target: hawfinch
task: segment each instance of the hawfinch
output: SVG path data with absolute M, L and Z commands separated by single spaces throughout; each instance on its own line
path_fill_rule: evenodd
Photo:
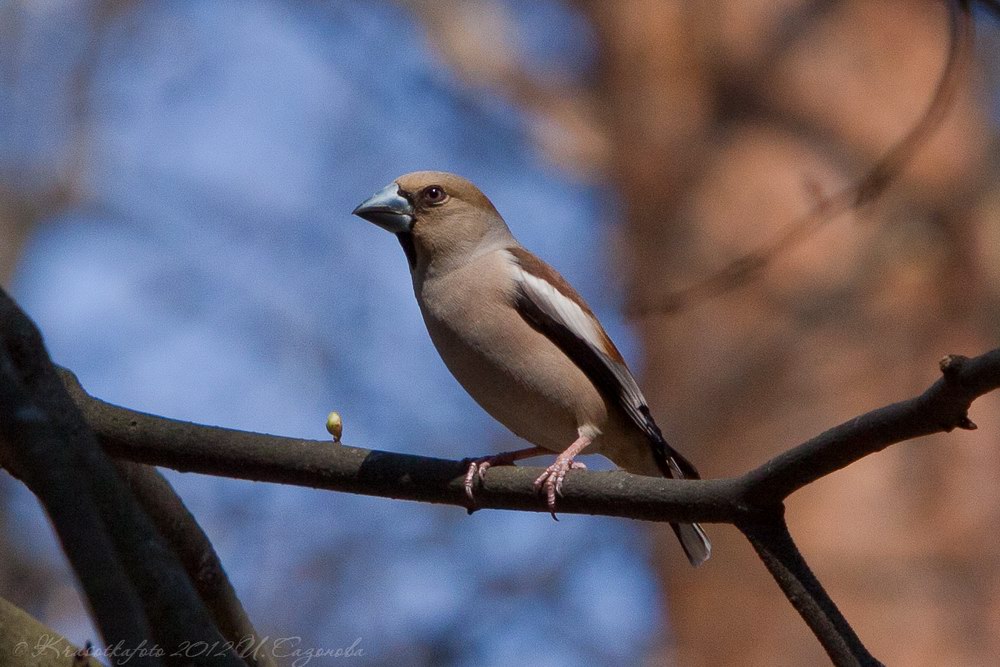
M 666 442 L 623 358 L 583 299 L 557 272 L 519 244 L 489 199 L 468 180 L 443 172 L 415 172 L 400 177 L 357 207 L 352 213 L 397 235 L 409 263 L 415 294 L 432 341 L 451 373 L 488 413 L 534 447 L 471 460 L 465 482 L 466 494 L 473 499 L 473 484 L 493 465 L 511 465 L 517 460 L 556 452 L 558 457 L 535 482 L 536 489 L 544 489 L 552 516 L 563 481 L 569 469 L 585 467 L 574 459 L 582 453 L 600 453 L 625 470 L 636 474 L 677 478 L 699 478 L 696 468 Z M 712 547 L 698 524 L 672 525 L 692 565 L 699 565 L 708 558 Z

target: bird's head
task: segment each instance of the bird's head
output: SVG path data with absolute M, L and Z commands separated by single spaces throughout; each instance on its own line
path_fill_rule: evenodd
M 353 214 L 371 222 L 397 235 L 407 253 L 412 268 L 421 259 L 450 262 L 474 256 L 480 248 L 513 243 L 513 238 L 504 221 L 488 198 L 471 182 L 459 176 L 445 172 L 421 171 L 401 176 L 354 209 Z

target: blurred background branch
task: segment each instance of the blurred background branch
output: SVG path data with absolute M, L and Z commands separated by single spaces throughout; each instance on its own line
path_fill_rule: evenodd
M 972 14 L 968 1 L 948 1 L 950 28 L 945 65 L 926 110 L 906 135 L 895 144 L 857 181 L 832 195 L 825 194 L 818 183 L 807 181 L 803 186 L 814 190 L 812 194 L 817 201 L 813 209 L 781 231 L 777 239 L 770 244 L 734 259 L 721 269 L 689 286 L 665 295 L 661 302 L 653 304 L 632 303 L 628 308 L 629 316 L 640 317 L 660 312 L 673 314 L 728 291 L 737 289 L 756 279 L 773 262 L 808 240 L 825 225 L 849 212 L 870 204 L 898 179 L 903 171 L 929 140 L 945 119 L 958 89 L 963 83 L 972 49 L 974 30 Z M 818 10 L 828 10 L 833 3 L 815 3 L 805 6 L 812 11 L 799 19 L 816 19 Z M 799 22 L 790 19 L 788 25 L 801 29 Z
M 27 665 L 34 667 L 65 667 L 68 663 L 75 667 L 101 667 L 101 663 L 95 659 L 81 654 L 75 662 L 73 656 L 82 650 L 73 645 L 69 641 L 22 610 L 0 597 L 0 664 L 16 667 Z

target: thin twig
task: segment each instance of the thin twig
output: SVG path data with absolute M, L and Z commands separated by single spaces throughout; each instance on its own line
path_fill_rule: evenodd
M 942 377 L 919 396 L 874 410 L 843 423 L 776 457 L 740 478 L 746 485 L 745 493 L 755 504 L 779 502 L 796 490 L 860 459 L 896 443 L 940 432 L 949 432 L 955 428 L 973 430 L 976 425 L 967 417 L 967 410 L 975 398 L 1000 387 L 1000 348 L 972 359 L 956 355 L 945 356 L 940 363 Z

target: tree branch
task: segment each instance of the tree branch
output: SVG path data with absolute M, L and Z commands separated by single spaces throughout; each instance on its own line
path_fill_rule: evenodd
M 116 458 L 167 467 L 182 471 L 416 501 L 468 506 L 463 482 L 466 462 L 351 447 L 330 442 L 288 438 L 201 425 L 155 416 L 108 404 L 87 394 L 74 383 L 68 389 L 107 452 Z M 690 520 L 729 521 L 735 514 L 731 498 L 739 489 L 733 480 L 677 481 L 612 472 L 577 475 L 575 471 L 568 476 L 559 510 L 564 513 L 600 514 L 652 520 Z M 536 469 L 506 466 L 493 468 L 476 494 L 478 509 L 512 509 L 549 512 L 544 502 L 533 489 Z
M 951 355 L 940 362 L 943 376 L 920 396 L 868 412 L 829 430 L 737 478 L 706 480 L 674 480 L 632 475 L 624 472 L 571 472 L 567 477 L 560 512 L 613 516 L 654 521 L 689 521 L 733 523 L 745 534 L 781 588 L 837 665 L 877 665 L 812 573 L 788 533 L 783 517 L 783 500 L 799 488 L 894 443 L 956 428 L 975 429 L 966 412 L 978 396 L 1000 387 L 1000 352 L 999 348 L 974 359 Z M 181 422 L 114 406 L 87 395 L 75 381 L 68 381 L 70 392 L 108 453 L 119 458 L 194 472 L 401 499 L 466 506 L 463 462 L 356 448 L 327 442 L 286 438 Z M 539 470 L 512 466 L 492 468 L 477 493 L 477 508 L 549 511 L 531 485 Z
M 952 356 L 942 362 L 944 376 L 918 397 L 877 409 L 852 419 L 780 455 L 738 478 L 703 480 L 674 480 L 632 475 L 621 471 L 605 472 L 572 471 L 567 477 L 559 510 L 564 513 L 596 514 L 654 521 L 691 521 L 735 523 L 772 509 L 798 488 L 897 442 L 956 428 L 972 428 L 966 413 L 974 399 L 1000 386 L 1000 352 L 999 348 L 974 359 Z M 466 468 L 463 462 L 338 445 L 325 441 L 303 440 L 195 424 L 146 414 L 106 403 L 85 393 L 74 379 L 67 388 L 106 450 L 114 457 L 184 471 L 409 500 L 467 506 L 462 479 Z M 533 468 L 506 466 L 492 469 L 477 492 L 477 508 L 548 511 L 543 499 L 534 492 L 532 483 L 538 471 Z
M 251 667 L 276 667 L 271 655 L 268 651 L 242 650 L 261 646 L 261 640 L 240 602 L 210 541 L 168 481 L 152 466 L 125 461 L 115 461 L 119 473 L 183 565 L 223 637 L 231 643 Z
M 7 600 L 0 598 L 0 664 L 9 667 L 103 667 L 96 658 L 86 656 L 82 650 L 75 646 L 62 636 Z
M 873 666 L 882 664 L 870 654 L 810 569 L 791 537 L 781 512 L 763 521 L 737 524 L 786 596 L 817 637 L 834 663 L 838 665 Z
M 940 363 L 943 376 L 920 396 L 874 410 L 843 423 L 782 454 L 743 476 L 748 497 L 755 503 L 779 502 L 796 490 L 860 459 L 896 443 L 940 432 L 949 432 L 956 428 L 973 430 L 977 427 L 967 416 L 968 409 L 975 398 L 1000 387 L 1000 348 L 972 359 L 954 355 L 945 356 Z
M 37 497 L 44 507 L 83 589 L 93 618 L 107 646 L 119 644 L 136 648 L 152 637 L 142 605 L 115 550 L 91 491 L 89 480 L 75 463 L 71 447 L 52 425 L 46 414 L 31 398 L 14 363 L 7 338 L 0 341 L 0 446 L 4 467 L 16 474 Z M 151 659 L 140 664 L 159 665 L 159 660 Z
M 120 640 L 124 649 L 136 650 L 153 638 L 169 664 L 217 665 L 246 666 L 233 652 L 224 650 L 187 656 L 182 648 L 193 645 L 226 646 L 186 574 L 143 510 L 138 506 L 83 419 L 46 352 L 38 329 L 7 294 L 0 288 L 0 338 L 0 437 L 11 448 L 15 471 L 44 504 L 95 611 L 103 636 L 110 647 Z M 145 656 L 144 664 L 160 664 L 153 656 Z M 105 590 L 109 583 L 114 583 L 114 590 Z
M 401 454 L 204 426 L 150 415 L 108 404 L 87 394 L 68 370 L 60 378 L 45 352 L 35 326 L 0 289 L 0 321 L 7 323 L 4 345 L 0 351 L 0 435 L 23 457 L 25 432 L 34 424 L 57 424 L 79 439 L 76 463 L 92 484 L 79 492 L 84 501 L 93 496 L 101 513 L 101 532 L 107 528 L 119 558 L 141 593 L 156 630 L 175 643 L 215 631 L 185 576 L 178 578 L 178 566 L 145 515 L 134 504 L 99 450 L 91 445 L 91 429 L 109 454 L 123 460 L 209 474 L 402 499 L 466 506 L 463 462 Z M 937 432 L 975 428 L 966 412 L 978 396 L 1000 387 L 1000 352 L 999 348 L 973 359 L 952 355 L 941 360 L 942 377 L 918 397 L 878 409 L 844 423 L 784 453 L 738 478 L 708 480 L 677 480 L 638 476 L 622 472 L 570 472 L 559 511 L 664 521 L 732 523 L 743 531 L 787 596 L 812 629 L 837 665 L 876 664 L 823 590 L 792 541 L 783 520 L 783 499 L 799 488 L 894 443 Z M 492 468 L 477 493 L 477 507 L 548 512 L 546 505 L 532 488 L 537 469 L 509 467 Z M 43 403 L 43 410 L 23 403 L 16 389 L 27 377 Z M 41 498 L 65 489 L 59 481 L 42 478 L 30 484 Z M 28 474 L 45 474 L 47 461 L 44 456 L 27 460 Z M 73 563 L 93 545 L 86 543 L 65 546 Z M 60 511 L 52 515 L 58 529 L 65 522 Z M 113 580 L 114 570 L 93 579 L 103 585 L 105 575 Z M 18 375 L 10 357 L 19 358 Z M 190 616 L 178 615 L 187 603 Z

